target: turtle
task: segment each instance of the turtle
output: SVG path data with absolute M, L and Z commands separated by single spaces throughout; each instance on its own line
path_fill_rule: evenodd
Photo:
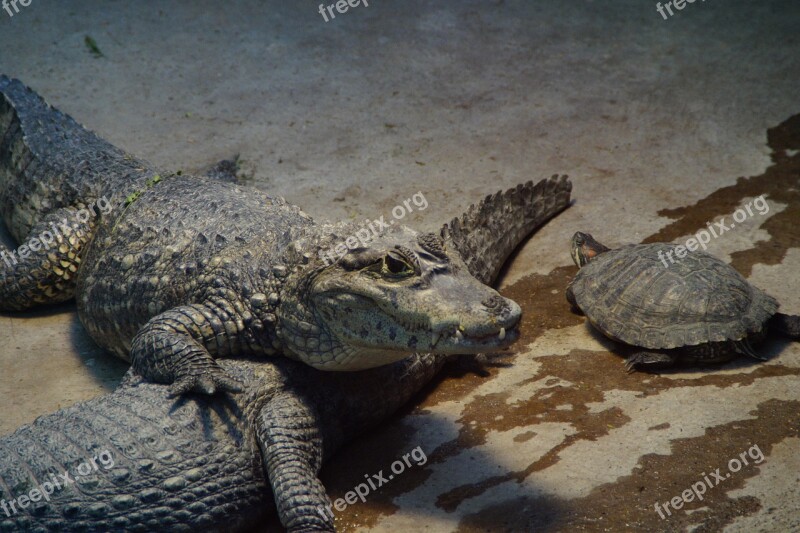
M 779 313 L 777 300 L 751 284 L 731 266 L 711 254 L 699 250 L 691 252 L 669 243 L 653 243 L 629 245 L 613 250 L 598 242 L 589 233 L 575 232 L 571 242 L 572 258 L 580 270 L 568 285 L 566 295 L 568 302 L 583 313 L 594 327 L 612 340 L 641 349 L 627 357 L 625 364 L 627 371 L 663 369 L 678 363 L 702 365 L 724 363 L 742 355 L 764 360 L 753 347 L 763 340 L 769 331 L 775 331 L 795 340 L 800 340 L 800 316 Z M 674 262 L 671 253 L 678 257 Z

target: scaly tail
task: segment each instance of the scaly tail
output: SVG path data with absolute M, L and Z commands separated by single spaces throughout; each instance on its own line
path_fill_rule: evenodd
M 97 225 L 119 215 L 119 203 L 138 186 L 155 174 L 152 165 L 132 157 L 85 129 L 69 116 L 53 108 L 23 83 L 0 75 L 0 211 L 11 235 L 20 247 L 10 251 L 0 244 L 0 310 L 19 310 L 42 304 L 65 301 L 74 295 L 76 273 L 82 252 L 93 236 Z
M 211 401 L 198 397 L 188 402 L 176 403 L 167 398 L 167 387 L 143 383 L 128 373 L 128 386 L 121 386 L 117 391 L 44 416 L 6 436 L 0 437 L 0 531 L 65 533 L 123 531 L 206 532 L 240 531 L 257 523 L 269 508 L 268 500 L 271 496 L 260 464 L 255 458 L 255 444 L 242 436 L 247 423 L 240 405 L 217 398 Z M 252 368 L 253 364 L 243 363 L 238 368 Z
M 506 260 L 522 241 L 543 224 L 569 206 L 572 185 L 566 176 L 555 175 L 535 184 L 531 181 L 511 189 L 488 196 L 477 205 L 473 205 L 461 216 L 444 225 L 440 233 L 446 243 L 457 249 L 465 261 L 471 274 L 484 283 L 492 285 Z

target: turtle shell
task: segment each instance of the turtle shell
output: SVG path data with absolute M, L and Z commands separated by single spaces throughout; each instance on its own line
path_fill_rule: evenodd
M 713 256 L 700 251 L 690 252 L 681 259 L 675 255 L 676 245 L 660 243 L 627 246 L 602 253 L 582 268 L 570 284 L 576 303 L 595 327 L 611 338 L 628 344 L 653 349 L 668 349 L 729 340 L 740 340 L 752 333 L 761 331 L 767 319 L 774 315 L 778 307 L 776 300 L 750 284 L 732 267 Z M 671 263 L 666 255 L 671 251 L 676 262 Z

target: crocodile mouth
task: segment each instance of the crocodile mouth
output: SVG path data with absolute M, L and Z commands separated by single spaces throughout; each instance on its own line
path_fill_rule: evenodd
M 458 319 L 449 320 L 439 326 L 432 327 L 428 319 L 416 320 L 411 317 L 400 317 L 391 311 L 397 311 L 364 295 L 335 291 L 326 295 L 340 304 L 346 303 L 351 312 L 380 310 L 393 324 L 405 330 L 410 337 L 414 337 L 418 340 L 414 346 L 387 345 L 381 348 L 387 351 L 408 352 L 410 347 L 414 351 L 427 351 L 444 354 L 465 354 L 504 349 L 519 339 L 521 316 L 517 314 L 504 319 L 487 316 L 487 323 L 465 327 L 458 323 Z M 374 347 L 373 343 L 367 342 L 353 331 L 349 331 L 348 337 L 351 344 L 364 347 Z
M 470 334 L 460 327 L 452 327 L 432 333 L 429 350 L 433 352 L 456 353 L 465 349 L 471 352 L 479 350 L 500 349 L 507 347 L 518 340 L 520 335 L 519 318 L 511 324 L 499 327 L 493 331 Z

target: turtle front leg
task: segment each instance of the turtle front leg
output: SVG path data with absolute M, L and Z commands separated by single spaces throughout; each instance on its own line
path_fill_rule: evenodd
M 218 391 L 241 392 L 241 383 L 232 377 L 219 366 L 212 355 L 227 355 L 237 353 L 239 342 L 238 338 L 244 329 L 243 323 L 223 308 L 208 303 L 182 306 L 171 309 L 150 319 L 133 338 L 131 352 L 132 366 L 137 373 L 152 381 L 171 384 L 171 395 L 176 396 L 191 391 L 211 395 Z
M 677 357 L 671 354 L 663 352 L 642 350 L 631 355 L 625 360 L 625 368 L 629 373 L 640 370 L 656 370 L 671 367 L 677 362 Z
M 311 532 L 335 532 L 330 501 L 318 476 L 322 464 L 323 448 L 317 411 L 302 398 L 286 390 L 276 395 L 262 409 L 257 419 L 256 432 L 264 463 L 272 488 L 280 520 L 290 533 Z
M 72 298 L 75 292 L 77 272 L 81 261 L 81 253 L 93 236 L 95 224 L 88 209 L 67 207 L 54 210 L 33 226 L 26 239 L 15 250 L 8 250 L 0 245 L 0 310 L 18 311 L 28 309 L 38 305 L 64 302 Z
M 584 314 L 578 305 L 573 292 L 571 284 L 566 287 L 565 295 L 568 302 L 571 306 L 572 311 L 578 313 L 582 315 Z

